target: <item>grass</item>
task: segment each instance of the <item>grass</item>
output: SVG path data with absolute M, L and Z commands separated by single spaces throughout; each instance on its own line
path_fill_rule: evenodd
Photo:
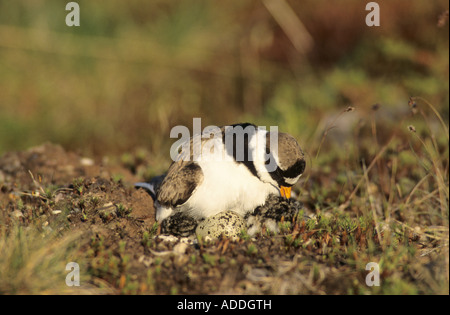
M 388 274 L 399 273 L 398 267 L 400 263 L 410 272 L 415 272 L 409 282 L 403 277 L 395 276 L 398 282 L 390 280 L 389 284 L 374 291 L 378 293 L 424 293 L 439 288 L 439 292 L 447 294 L 448 272 L 448 220 L 449 216 L 448 199 L 449 190 L 448 177 L 448 128 L 432 104 L 425 102 L 433 110 L 426 115 L 424 108 L 419 108 L 421 119 L 417 123 L 422 131 L 420 137 L 416 128 L 406 128 L 406 121 L 415 117 L 406 118 L 404 123 L 391 131 L 393 134 L 379 152 L 375 153 L 367 167 L 363 160 L 360 166 L 354 165 L 352 169 L 360 169 L 353 178 L 348 179 L 354 184 L 346 190 L 342 189 L 338 192 L 347 196 L 344 203 L 331 203 L 321 202 L 323 207 L 340 216 L 344 213 L 356 214 L 357 220 L 346 217 L 323 221 L 321 217 L 316 226 L 308 226 L 309 230 L 332 231 L 331 235 L 336 235 L 336 227 L 345 231 L 345 238 L 353 234 L 349 245 L 356 254 L 363 257 L 362 261 L 357 259 L 348 261 L 349 264 L 362 265 L 368 255 L 380 262 L 381 270 Z M 435 248 L 440 258 L 438 276 L 432 281 L 429 276 L 430 271 L 423 268 L 413 257 L 423 260 L 434 251 L 428 247 Z M 401 141 L 405 149 L 415 159 L 408 165 L 400 160 L 398 148 L 402 146 Z M 420 276 L 427 276 L 427 288 L 412 284 Z M 325 194 L 323 188 L 317 186 L 316 196 L 330 195 L 329 187 Z M 431 120 L 440 122 L 440 127 L 432 131 L 429 124 Z M 373 139 L 377 139 L 376 128 L 371 128 Z M 404 179 L 408 177 L 415 178 L 412 185 Z M 368 144 L 377 146 L 376 140 Z
M 68 273 L 65 268 L 68 263 L 74 261 L 80 261 L 81 257 L 78 251 L 81 236 L 77 233 L 71 233 L 61 237 L 47 230 L 41 231 L 35 228 L 29 229 L 19 226 L 14 226 L 7 235 L 4 231 L 0 239 L 0 251 L 2 254 L 0 258 L 0 294 L 45 294 L 92 294 L 107 293 L 105 291 L 90 285 L 86 285 L 86 277 L 82 275 L 81 282 L 85 284 L 79 287 L 68 287 L 65 282 L 66 277 Z

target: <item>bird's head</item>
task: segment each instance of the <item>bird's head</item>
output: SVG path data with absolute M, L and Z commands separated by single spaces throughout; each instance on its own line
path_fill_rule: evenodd
M 291 194 L 291 187 L 296 184 L 305 169 L 306 164 L 303 152 L 295 138 L 286 133 L 275 132 L 268 132 L 266 136 L 266 153 L 269 158 L 266 162 L 267 173 L 271 176 L 269 180 L 279 188 L 282 196 L 289 199 Z M 273 139 L 277 139 L 277 145 L 273 145 Z M 270 167 L 271 160 L 274 164 Z

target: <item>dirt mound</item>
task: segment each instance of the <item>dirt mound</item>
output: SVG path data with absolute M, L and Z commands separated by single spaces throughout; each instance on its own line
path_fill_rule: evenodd
M 105 178 L 109 178 L 116 174 L 121 174 L 125 181 L 133 182 L 135 178 L 127 169 L 116 166 L 111 166 L 99 164 L 91 159 L 81 157 L 74 153 L 66 152 L 61 146 L 48 143 L 35 147 L 25 151 L 13 152 L 6 153 L 0 158 L 0 183 L 7 184 L 19 185 L 24 189 L 35 189 L 31 174 L 44 185 L 54 184 L 57 185 L 68 185 L 68 183 L 72 183 L 73 179 L 81 177 L 91 177 L 100 176 Z

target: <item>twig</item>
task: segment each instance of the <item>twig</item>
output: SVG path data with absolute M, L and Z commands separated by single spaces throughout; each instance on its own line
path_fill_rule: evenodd
M 263 0 L 263 3 L 267 9 L 273 17 L 283 30 L 297 51 L 304 55 L 308 52 L 313 45 L 314 41 L 313 38 L 307 30 L 297 15 L 290 6 L 285 0 Z
M 43 195 L 46 195 L 45 191 L 42 187 L 35 179 L 31 171 L 29 169 L 28 171 L 29 173 L 33 181 L 33 182 L 38 189 L 39 187 L 39 189 Z

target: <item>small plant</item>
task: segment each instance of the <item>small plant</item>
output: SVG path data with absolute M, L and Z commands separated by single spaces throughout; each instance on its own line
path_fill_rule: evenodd
M 112 179 L 114 182 L 114 183 L 118 184 L 123 180 L 124 176 L 121 174 L 114 174 L 113 176 L 112 174 Z
M 99 212 L 99 215 L 103 222 L 106 223 L 114 219 L 115 215 L 112 211 L 106 210 L 104 210 Z
M 94 209 L 100 204 L 100 198 L 97 196 L 91 196 L 89 200 L 89 202 Z
M 306 223 L 306 230 L 309 231 L 313 230 L 316 226 L 316 222 L 315 219 L 309 219 Z
M 215 266 L 216 262 L 216 258 L 213 256 L 205 253 L 205 254 L 202 255 L 202 257 L 205 263 L 212 266 Z
M 153 242 L 151 232 L 145 231 L 143 234 L 142 240 L 141 242 L 145 249 L 146 248 L 150 248 L 152 246 Z
M 177 295 L 178 293 L 179 292 L 177 287 L 173 286 L 172 288 L 171 286 L 170 293 L 172 295 Z
M 58 188 L 56 185 L 50 185 L 44 189 L 45 193 L 44 196 L 48 201 L 53 200 L 56 192 Z
M 291 234 L 287 234 L 285 237 L 285 245 L 289 247 L 290 246 L 293 244 L 294 240 L 293 236 Z
M 148 236 L 152 237 L 154 236 L 158 233 L 159 223 L 157 222 L 155 222 L 150 229 L 149 232 L 150 235 Z
M 247 232 L 246 230 L 241 230 L 239 237 L 241 239 L 245 241 L 251 240 L 250 239 L 251 237 L 250 236 Z
M 295 238 L 295 239 L 292 244 L 295 248 L 296 248 L 300 247 L 303 243 L 303 241 L 302 237 L 298 236 L 300 237 Z
M 278 226 L 280 233 L 288 233 L 291 229 L 291 222 L 287 221 L 282 221 L 284 222 L 280 222 L 279 221 Z
M 126 208 L 123 204 L 119 204 L 117 205 L 116 206 L 116 213 L 119 218 L 125 218 L 129 217 L 130 214 L 132 210 L 131 208 Z
M 257 247 L 253 244 L 249 244 L 248 248 L 247 249 L 247 255 L 253 255 L 257 253 L 258 251 Z
M 84 186 L 84 179 L 80 177 L 75 179 L 74 179 L 72 183 L 74 190 L 76 191 L 81 195 L 83 194 Z

